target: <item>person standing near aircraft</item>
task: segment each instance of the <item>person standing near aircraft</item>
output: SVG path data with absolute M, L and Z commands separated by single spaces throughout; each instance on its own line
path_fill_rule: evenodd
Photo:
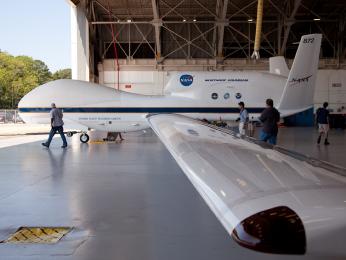
M 323 135 L 325 135 L 325 140 L 324 144 L 327 145 L 331 144 L 328 141 L 329 123 L 329 112 L 327 108 L 328 106 L 328 102 L 324 102 L 323 105 L 323 107 L 318 108 L 317 112 L 316 113 L 316 120 L 318 124 L 319 132 L 319 136 L 317 140 L 317 144 L 321 144 L 320 143 L 322 136 Z
M 239 130 L 239 134 L 241 135 L 245 135 L 245 132 L 246 126 L 249 120 L 249 118 L 247 110 L 245 109 L 245 105 L 242 101 L 238 103 L 240 109 L 240 113 Z
M 63 127 L 64 123 L 62 119 L 63 118 L 63 114 L 61 110 L 57 108 L 56 107 L 55 103 L 52 103 L 51 106 L 50 116 L 51 120 L 51 130 L 49 134 L 49 138 L 48 138 L 47 142 L 41 144 L 44 146 L 48 148 L 50 145 L 52 139 L 57 131 L 58 131 L 61 137 L 63 142 L 63 146 L 60 147 L 65 148 L 67 147 L 67 143 L 64 133 Z
M 260 140 L 263 141 L 267 142 L 273 145 L 275 145 L 277 140 L 278 128 L 278 123 L 280 119 L 280 114 L 276 108 L 274 108 L 272 99 L 267 99 L 266 102 L 267 107 L 266 108 L 261 114 L 262 115 L 258 118 L 263 124 L 263 128 L 260 133 Z

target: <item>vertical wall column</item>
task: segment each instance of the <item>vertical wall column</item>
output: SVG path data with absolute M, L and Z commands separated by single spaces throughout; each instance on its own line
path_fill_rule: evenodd
M 77 6 L 71 4 L 71 59 L 72 75 L 72 79 L 88 81 L 90 80 L 89 61 L 89 28 L 88 21 L 83 10 L 79 5 Z
M 219 35 L 217 51 L 217 55 L 219 58 L 223 58 L 224 54 L 223 52 L 224 40 L 224 35 L 225 25 L 228 25 L 228 20 L 226 20 L 227 11 L 228 3 L 229 0 L 224 0 L 223 3 L 222 8 L 220 12 L 221 17 L 218 25 L 218 29 Z
M 254 47 L 254 51 L 250 58 L 254 59 L 252 58 L 258 59 L 260 58 L 260 54 L 259 53 L 261 40 L 262 30 L 263 11 L 263 0 L 258 0 L 257 10 L 256 25 L 256 31 Z
M 286 47 L 290 31 L 292 26 L 295 22 L 295 16 L 299 8 L 302 1 L 303 0 L 295 0 L 293 9 L 289 18 L 285 18 L 284 23 L 285 21 L 284 32 L 284 38 L 282 44 L 281 49 L 279 53 L 280 56 L 283 56 L 286 49 Z
M 161 36 L 160 38 L 162 24 L 162 20 L 160 19 L 159 12 L 158 4 L 156 0 L 152 0 L 153 18 L 154 16 L 153 24 L 155 28 L 155 34 L 156 52 L 156 60 L 160 62 L 162 60 L 161 55 L 162 55 L 161 50 Z

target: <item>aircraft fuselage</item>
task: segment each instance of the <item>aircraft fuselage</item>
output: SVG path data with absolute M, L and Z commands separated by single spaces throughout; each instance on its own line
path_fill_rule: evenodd
M 287 78 L 263 72 L 251 72 L 206 72 L 178 73 L 172 77 L 167 84 L 168 95 L 162 96 L 146 96 L 119 91 L 91 83 L 79 81 L 64 80 L 47 83 L 26 96 L 21 102 L 19 107 L 21 115 L 26 122 L 37 123 L 49 123 L 50 102 L 55 102 L 57 106 L 63 110 L 65 123 L 69 127 L 121 132 L 141 130 L 149 127 L 146 118 L 148 114 L 170 113 L 181 114 L 192 118 L 212 120 L 236 120 L 239 116 L 238 102 L 244 101 L 251 118 L 255 120 L 265 107 L 265 100 L 270 97 L 277 103 L 281 96 Z M 188 77 L 188 83 L 181 80 Z M 25 105 L 30 102 L 30 106 Z

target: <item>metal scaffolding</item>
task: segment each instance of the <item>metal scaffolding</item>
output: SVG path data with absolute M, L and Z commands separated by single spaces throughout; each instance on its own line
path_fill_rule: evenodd
M 158 65 L 168 59 L 213 59 L 216 63 L 221 65 L 227 60 L 236 58 L 249 59 L 254 47 L 256 24 L 257 0 L 94 0 L 86 0 L 78 2 L 85 10 L 90 26 L 92 56 L 95 62 L 108 58 L 114 58 L 114 52 L 111 47 L 113 42 L 111 36 L 109 24 L 113 25 L 119 53 L 119 59 L 155 59 Z M 283 55 L 288 58 L 293 58 L 296 48 L 294 44 L 299 40 L 301 35 L 309 33 L 323 33 L 322 57 L 335 60 L 336 68 L 345 62 L 346 49 L 345 23 L 346 5 L 344 0 L 327 0 L 320 1 L 308 0 L 265 0 L 263 4 L 263 21 L 262 21 L 260 56 L 264 58 L 277 55 Z M 108 1 L 110 10 L 111 16 L 108 11 Z

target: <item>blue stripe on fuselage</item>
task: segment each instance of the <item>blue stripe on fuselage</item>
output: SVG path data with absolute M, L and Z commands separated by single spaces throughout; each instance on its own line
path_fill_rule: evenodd
M 239 113 L 239 108 L 235 107 L 77 107 L 67 107 L 65 108 L 60 108 L 65 113 Z M 52 108 L 19 108 L 19 112 L 24 113 L 48 113 Z M 246 108 L 249 113 L 261 113 L 265 108 Z

